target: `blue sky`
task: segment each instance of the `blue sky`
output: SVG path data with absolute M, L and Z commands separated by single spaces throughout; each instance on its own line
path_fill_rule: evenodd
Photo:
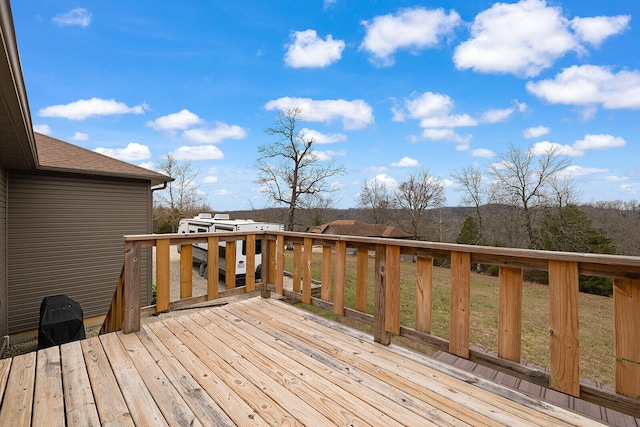
M 413 172 L 426 168 L 446 186 L 447 205 L 459 205 L 461 196 L 452 183 L 450 173 L 472 164 L 486 170 L 510 144 L 540 150 L 556 144 L 571 160 L 570 172 L 585 201 L 640 199 L 640 3 L 632 0 L 603 2 L 523 0 L 519 2 L 463 1 L 247 1 L 75 1 L 13 0 L 12 9 L 33 124 L 37 131 L 153 170 L 167 153 L 189 160 L 198 172 L 197 185 L 215 211 L 265 207 L 270 203 L 255 183 L 257 147 L 273 140 L 263 131 L 272 124 L 279 110 L 298 105 L 306 118 L 299 126 L 317 140 L 317 156 L 344 165 L 348 173 L 334 181 L 336 207 L 354 207 L 363 182 L 376 178 L 392 188 Z

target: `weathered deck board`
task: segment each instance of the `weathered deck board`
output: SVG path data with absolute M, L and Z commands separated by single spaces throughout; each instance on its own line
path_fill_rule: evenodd
M 516 392 L 485 384 L 482 379 L 392 345 L 388 347 L 374 343 L 371 337 L 292 307 L 280 301 L 256 298 L 148 324 L 137 334 L 113 333 L 0 362 L 0 425 L 57 425 L 187 425 L 224 426 L 311 425 L 315 426 L 354 425 L 392 426 L 397 425 L 600 425 L 596 421 Z

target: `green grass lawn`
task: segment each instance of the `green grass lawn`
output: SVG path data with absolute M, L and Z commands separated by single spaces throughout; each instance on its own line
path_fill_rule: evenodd
M 580 377 L 614 385 L 613 302 L 612 298 L 580 293 L 579 302 L 580 334 Z M 544 367 L 548 366 L 549 350 L 549 299 L 548 286 L 525 282 L 523 289 L 522 354 L 523 360 Z M 498 278 L 479 274 L 471 273 L 471 307 L 470 320 L 471 324 L 470 337 L 471 344 L 497 353 L 498 295 Z M 445 268 L 433 267 L 433 334 L 448 340 L 450 301 L 449 288 L 451 271 Z M 415 298 L 416 264 L 404 261 L 401 265 L 401 324 L 413 328 L 415 324 Z M 345 307 L 355 308 L 355 288 L 356 256 L 347 255 Z M 368 313 L 373 314 L 374 298 L 374 259 L 369 257 Z M 313 254 L 312 278 L 320 281 L 321 254 Z M 293 265 L 293 252 L 287 251 L 285 255 L 285 270 L 292 271 Z M 323 310 L 303 305 L 307 308 L 322 315 L 335 318 L 333 314 Z

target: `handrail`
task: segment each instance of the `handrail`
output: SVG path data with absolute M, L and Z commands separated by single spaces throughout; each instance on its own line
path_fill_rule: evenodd
M 251 241 L 262 239 L 262 281 L 256 285 L 254 277 L 247 276 L 246 291 L 261 289 L 264 298 L 271 292 L 296 296 L 299 300 L 328 308 L 337 314 L 363 319 L 374 324 L 374 340 L 387 345 L 394 333 L 433 343 L 453 354 L 524 376 L 535 377 L 535 373 L 521 365 L 522 295 L 523 269 L 530 269 L 549 271 L 549 374 L 541 375 L 553 389 L 601 404 L 605 401 L 618 410 L 640 417 L 640 340 L 636 339 L 640 326 L 640 257 L 556 252 L 376 238 L 271 231 L 246 233 L 208 233 L 125 236 L 124 300 L 123 327 L 124 333 L 138 330 L 140 319 L 139 294 L 139 261 L 141 248 L 157 246 L 157 312 L 169 309 L 168 256 L 170 246 L 182 245 L 183 249 L 196 242 L 208 242 L 211 248 L 223 240 L 232 246 L 239 235 Z M 612 277 L 614 281 L 615 384 L 617 395 L 611 396 L 581 384 L 579 365 L 578 282 L 579 275 Z M 470 266 L 476 263 L 499 266 L 499 285 L 498 356 L 493 357 L 482 354 L 470 345 Z M 432 272 L 434 258 L 449 260 L 451 267 L 449 340 L 431 336 Z M 416 260 L 416 315 L 415 330 L 400 323 L 400 264 L 402 255 L 409 255 Z M 356 293 L 355 307 L 345 307 L 345 287 L 352 285 L 345 282 L 347 248 L 357 250 Z M 311 291 L 312 246 L 322 246 L 321 284 L 320 297 L 313 297 Z M 366 313 L 369 252 L 375 253 L 375 307 L 372 315 Z M 284 261 L 285 242 L 293 244 L 293 291 L 284 290 Z M 208 299 L 218 298 L 217 253 L 209 251 Z M 181 298 L 190 298 L 191 256 L 188 249 L 180 253 L 185 276 L 181 281 Z M 255 245 L 249 244 L 248 254 L 254 254 Z

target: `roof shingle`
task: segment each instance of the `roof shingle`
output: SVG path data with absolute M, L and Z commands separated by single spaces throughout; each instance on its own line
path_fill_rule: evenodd
M 39 163 L 38 169 L 45 170 L 77 173 L 81 172 L 92 175 L 121 177 L 146 180 L 150 180 L 152 187 L 172 180 L 171 178 L 163 174 L 112 158 L 36 132 L 35 137 Z

